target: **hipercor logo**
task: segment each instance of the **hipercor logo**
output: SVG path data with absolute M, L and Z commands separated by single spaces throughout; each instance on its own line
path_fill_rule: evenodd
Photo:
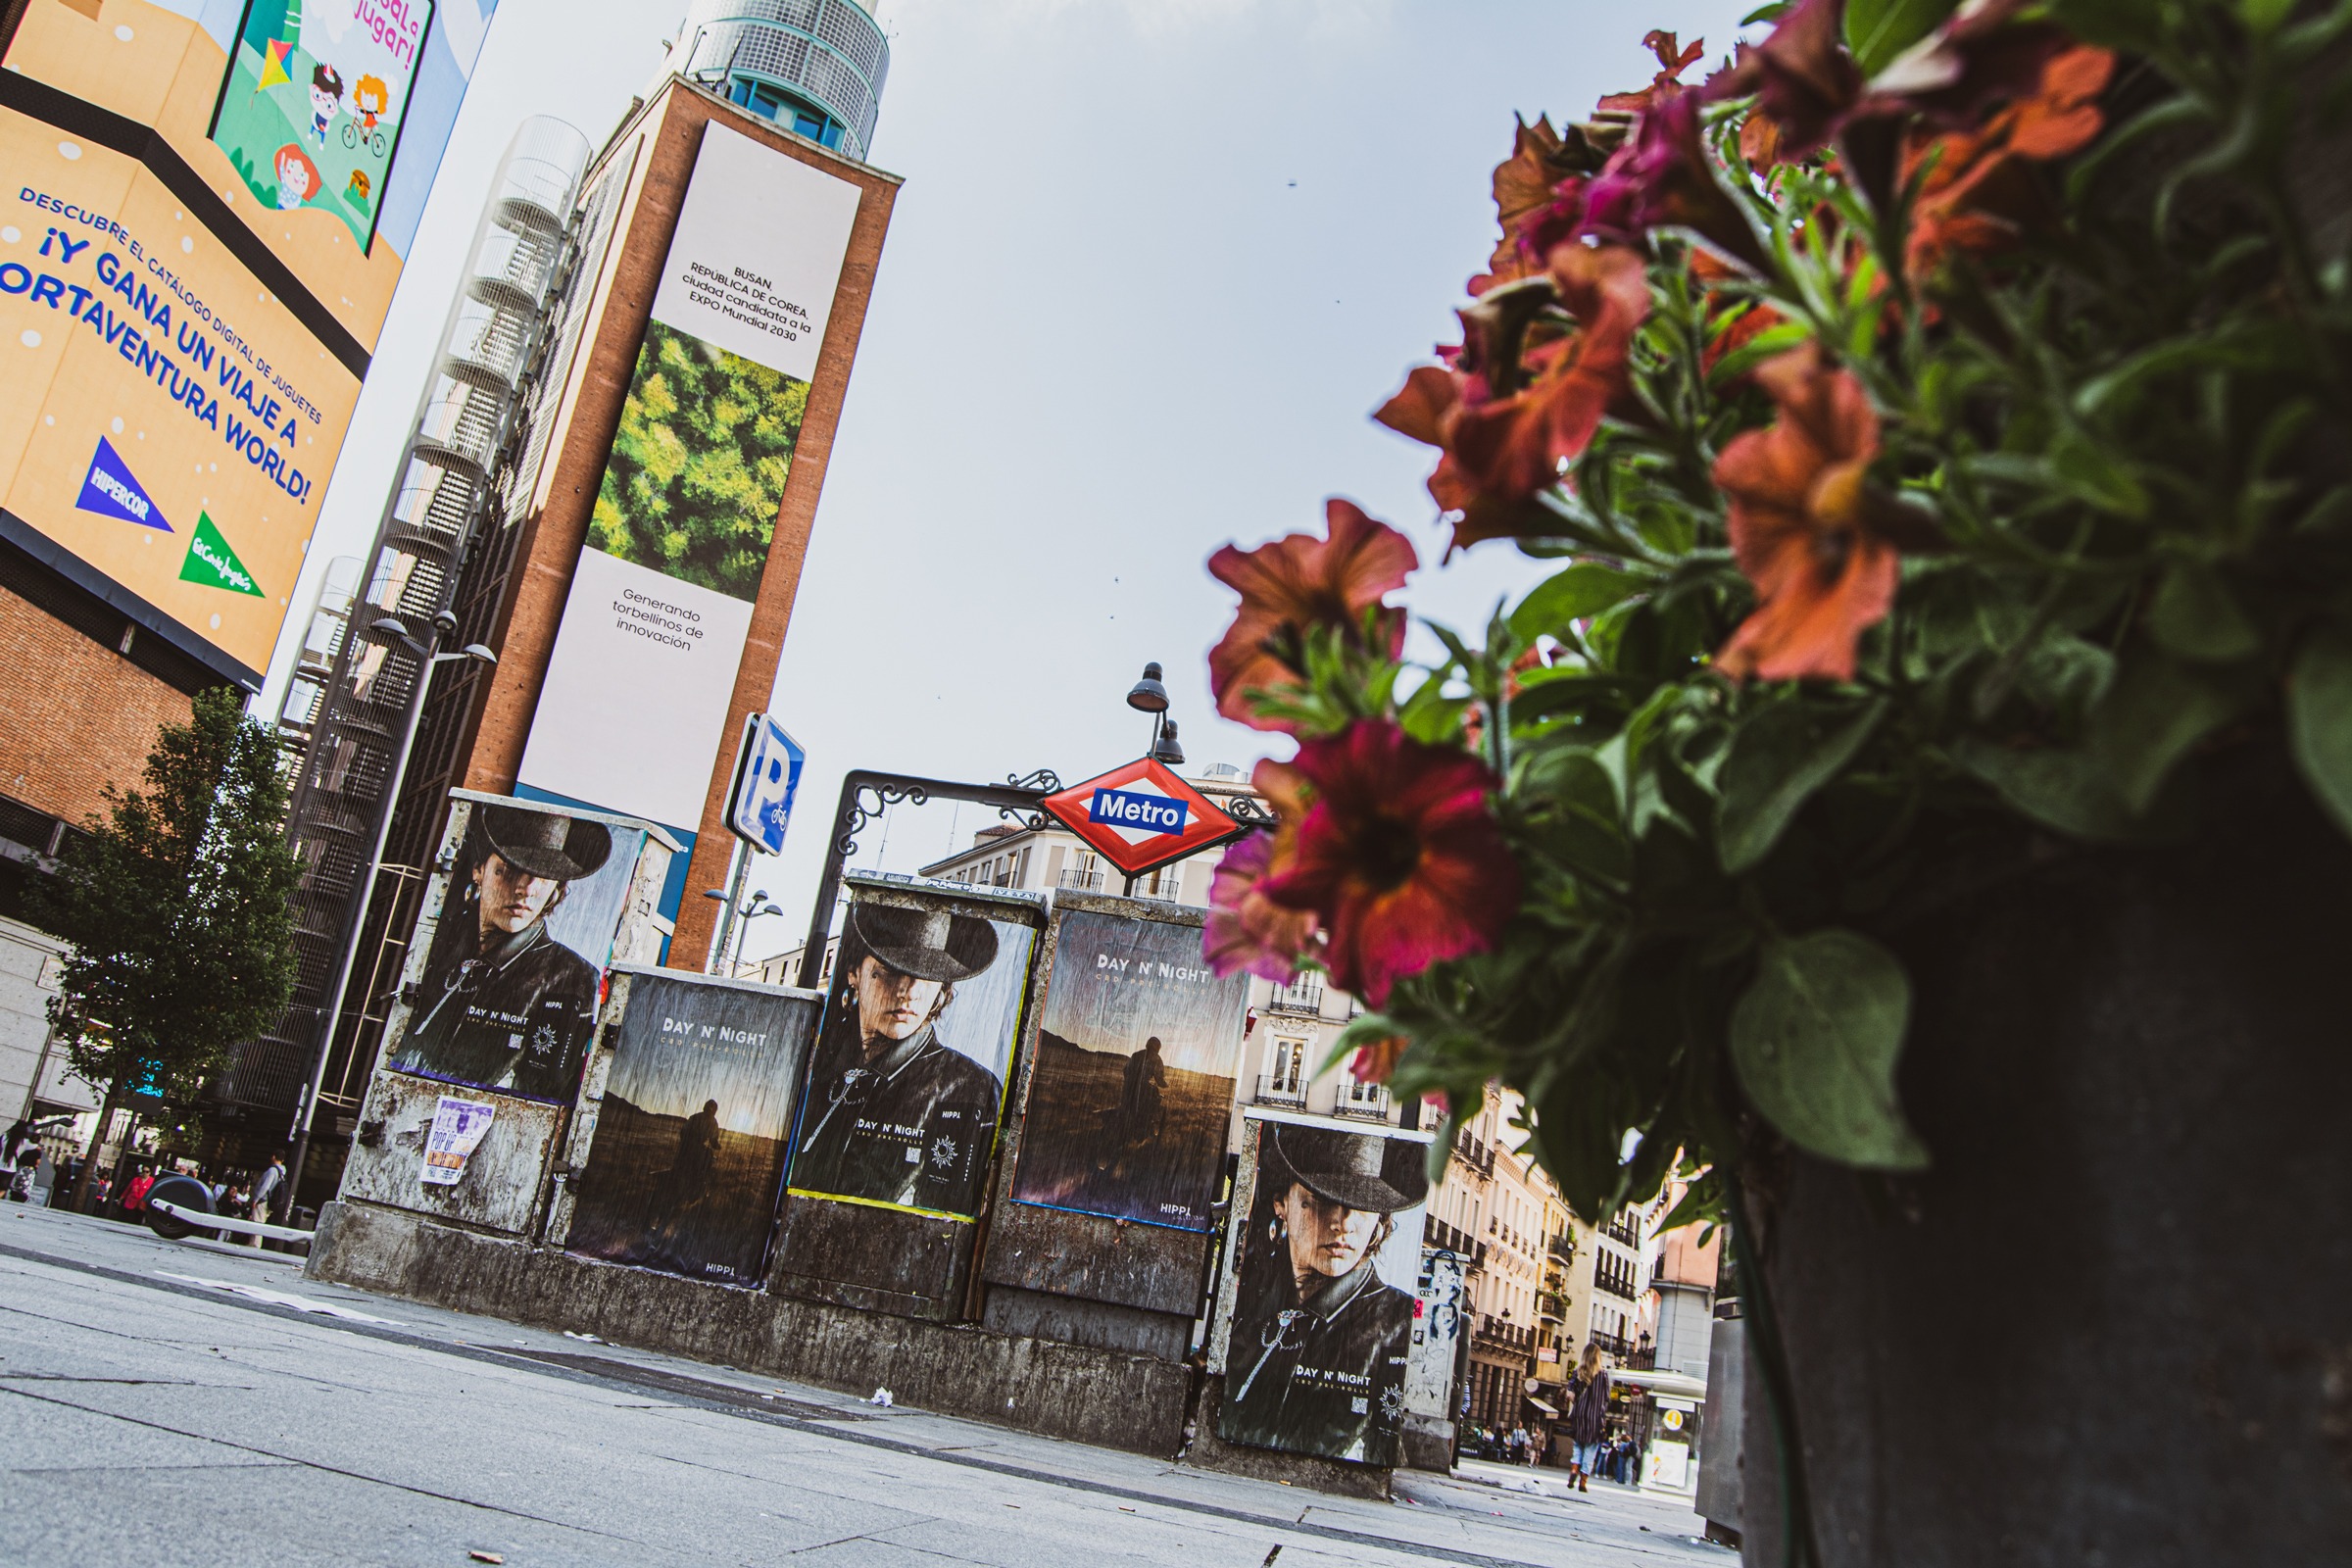
M 1089 804 L 1089 819 L 1094 822 L 1170 835 L 1184 832 L 1189 808 L 1184 802 L 1157 795 L 1136 793 L 1110 788 L 1098 788 Z
M 172 530 L 109 440 L 100 436 L 75 509 L 167 531 Z

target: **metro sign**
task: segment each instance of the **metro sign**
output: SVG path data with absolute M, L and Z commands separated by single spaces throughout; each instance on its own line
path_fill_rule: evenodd
M 1128 876 L 1139 875 L 1234 837 L 1243 830 L 1242 824 L 1163 764 L 1146 757 L 1045 798 L 1040 804 L 1046 811 Z

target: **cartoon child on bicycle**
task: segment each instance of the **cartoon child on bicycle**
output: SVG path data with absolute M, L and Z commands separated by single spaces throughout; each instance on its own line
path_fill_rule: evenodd
M 361 138 L 371 136 L 376 129 L 380 116 L 388 112 L 389 93 L 388 84 L 381 78 L 371 74 L 361 76 L 352 91 L 353 108 L 359 122 L 358 128 Z
M 344 89 L 343 80 L 331 66 L 321 63 L 315 67 L 309 93 L 314 112 L 312 128 L 315 137 L 322 148 L 326 145 L 328 129 L 340 110 Z

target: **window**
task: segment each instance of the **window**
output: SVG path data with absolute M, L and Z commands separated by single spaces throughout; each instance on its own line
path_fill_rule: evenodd
M 1275 1043 L 1268 1078 L 1268 1089 L 1281 1093 L 1295 1095 L 1300 1093 L 1304 1080 L 1303 1065 L 1306 1048 L 1304 1041 L 1279 1038 Z

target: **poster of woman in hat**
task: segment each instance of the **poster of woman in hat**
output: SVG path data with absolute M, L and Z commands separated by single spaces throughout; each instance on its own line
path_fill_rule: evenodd
M 979 1210 L 995 1144 L 1006 1070 L 1020 1016 L 1035 928 L 947 909 L 860 901 L 850 906 L 823 1025 L 794 1139 L 790 1191 L 969 1219 Z
M 594 1025 L 602 979 L 625 906 L 643 834 L 550 809 L 477 803 L 457 861 L 406 1032 L 392 1050 L 389 1066 L 421 1076 L 559 1103 L 573 1098 Z
M 1255 1183 L 1245 1233 L 1236 1240 L 1237 1265 L 1218 1431 L 1226 1442 L 1385 1466 L 1400 1463 L 1403 1404 L 1427 1185 L 1424 1143 L 1367 1131 L 1252 1118 L 1257 1131 Z

